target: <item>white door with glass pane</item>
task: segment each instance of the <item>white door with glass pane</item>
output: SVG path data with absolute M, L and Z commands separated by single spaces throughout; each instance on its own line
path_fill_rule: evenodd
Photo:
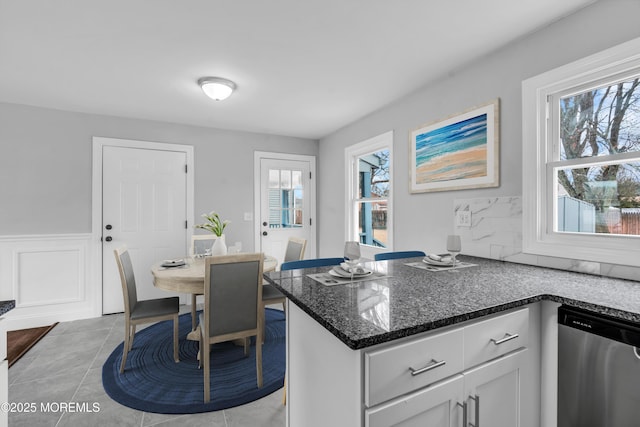
M 113 252 L 115 248 L 126 245 L 131 256 L 137 287 L 138 299 L 142 300 L 170 296 L 170 293 L 154 287 L 150 270 L 151 266 L 160 260 L 181 257 L 187 253 L 187 194 L 187 175 L 185 167 L 187 161 L 185 152 L 112 146 L 104 146 L 102 154 L 102 172 L 103 200 L 102 204 L 103 270 L 103 314 L 123 311 L 123 297 L 121 284 Z
M 276 159 L 262 157 L 260 161 L 260 176 L 259 245 L 258 250 L 276 258 L 279 265 L 283 261 L 287 243 L 290 237 L 302 238 L 307 240 L 305 258 L 315 258 L 314 226 L 313 221 L 315 194 L 312 187 L 312 161 L 304 160 Z

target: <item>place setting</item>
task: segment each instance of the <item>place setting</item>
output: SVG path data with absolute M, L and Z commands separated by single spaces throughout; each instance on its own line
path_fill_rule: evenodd
M 333 267 L 326 273 L 309 274 L 308 277 L 324 285 L 329 286 L 342 284 L 346 284 L 385 277 L 386 274 L 376 272 L 360 265 L 360 259 L 361 257 L 359 243 L 354 241 L 345 243 L 344 256 L 345 261 Z
M 472 267 L 478 265 L 457 260 L 457 256 L 461 251 L 461 241 L 459 235 L 449 235 L 447 238 L 447 253 L 441 254 L 428 254 L 419 262 L 413 262 L 405 264 L 409 266 L 418 268 L 429 271 L 448 271 L 455 272 L 462 268 Z
M 178 258 L 180 259 L 175 259 L 163 260 L 159 267 L 161 267 L 166 269 L 171 268 L 183 267 L 187 264 L 184 258 Z

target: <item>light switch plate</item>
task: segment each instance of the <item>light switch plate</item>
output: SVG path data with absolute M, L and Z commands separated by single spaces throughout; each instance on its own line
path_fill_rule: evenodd
M 459 227 L 471 227 L 471 212 L 468 210 L 457 210 L 455 216 L 455 225 Z

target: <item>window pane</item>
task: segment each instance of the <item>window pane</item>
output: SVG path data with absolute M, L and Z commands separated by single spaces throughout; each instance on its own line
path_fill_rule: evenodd
M 303 190 L 301 189 L 296 189 L 293 191 L 294 195 L 294 207 L 299 209 L 303 208 L 304 201 L 303 198 Z
M 280 190 L 276 188 L 277 189 L 269 189 L 269 228 L 280 228 L 280 219 L 281 205 Z
M 269 228 L 283 228 L 300 227 L 303 223 L 303 203 L 302 172 L 298 171 L 269 169 Z M 292 180 L 295 187 L 295 189 L 292 189 Z
M 302 188 L 302 171 L 294 171 L 296 170 L 292 171 L 293 188 Z
M 281 170 L 281 187 L 283 188 L 290 189 L 291 187 L 291 171 L 289 170 Z
M 640 151 L 640 97 L 639 78 L 629 80 L 602 87 L 560 99 L 560 160 L 586 157 L 592 157 L 620 153 Z
M 382 202 L 362 202 L 358 203 L 358 226 L 360 243 L 373 246 L 384 247 L 388 247 L 387 232 L 387 206 L 386 201 Z
M 557 174 L 558 188 L 557 231 L 614 234 L 640 235 L 640 162 L 610 164 L 588 167 L 578 167 L 559 169 Z
M 277 188 L 279 187 L 280 177 L 280 172 L 279 170 L 269 169 L 269 180 L 268 182 L 269 188 Z
M 358 175 L 359 179 L 358 186 L 358 198 L 385 197 L 389 197 L 389 150 L 381 150 L 376 152 L 364 155 L 358 157 Z

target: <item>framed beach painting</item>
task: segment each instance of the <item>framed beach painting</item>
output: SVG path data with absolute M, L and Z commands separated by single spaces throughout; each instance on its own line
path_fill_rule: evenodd
M 414 130 L 410 135 L 410 155 L 411 193 L 430 192 L 499 186 L 499 98 L 488 103 Z

